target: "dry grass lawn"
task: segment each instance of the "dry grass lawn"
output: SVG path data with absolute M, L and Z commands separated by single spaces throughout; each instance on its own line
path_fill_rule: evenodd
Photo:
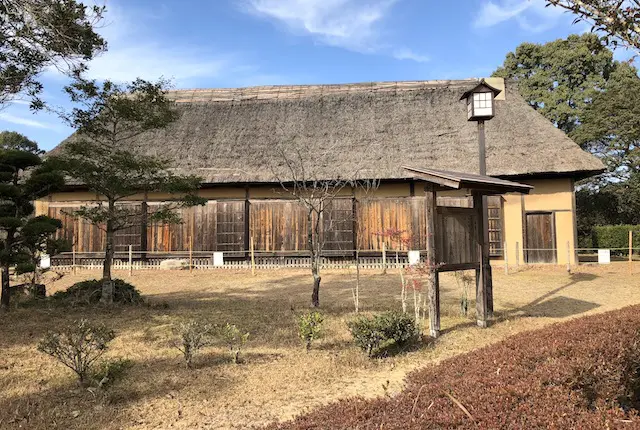
M 3 332 L 0 342 L 0 429 L 82 429 L 249 428 L 284 419 L 344 396 L 377 396 L 400 391 L 405 375 L 413 369 L 495 342 L 517 332 L 534 329 L 556 321 L 640 303 L 640 263 L 630 275 L 627 264 L 615 264 L 605 268 L 582 266 L 572 275 L 558 269 L 530 269 L 506 276 L 498 268 L 494 271 L 496 319 L 489 329 L 476 329 L 472 310 L 469 318 L 459 317 L 460 290 L 452 274 L 442 276 L 443 335 L 435 343 L 393 358 L 370 360 L 352 345 L 344 322 L 353 317 L 351 292 L 354 276 L 348 272 L 325 272 L 321 292 L 322 311 L 326 316 L 324 337 L 306 354 L 297 336 L 294 312 L 306 311 L 310 296 L 310 275 L 304 271 L 265 271 L 254 277 L 245 272 L 209 271 L 196 273 L 152 271 L 135 273 L 131 281 L 149 298 L 150 306 L 76 309 L 17 308 L 0 316 Z M 126 357 L 135 363 L 124 379 L 104 392 L 79 389 L 71 372 L 35 349 L 45 331 L 81 316 L 106 323 L 118 332 L 107 357 Z M 198 357 L 194 371 L 185 369 L 179 352 L 172 345 L 172 326 L 179 321 L 200 316 L 218 324 L 230 322 L 251 333 L 244 355 L 244 364 L 232 365 L 224 348 L 211 347 Z M 365 273 L 361 302 L 366 312 L 400 308 L 398 274 Z M 99 276 L 98 272 L 83 272 L 66 276 L 48 287 L 50 292 L 63 289 L 80 280 Z M 127 280 L 126 272 L 115 274 Z

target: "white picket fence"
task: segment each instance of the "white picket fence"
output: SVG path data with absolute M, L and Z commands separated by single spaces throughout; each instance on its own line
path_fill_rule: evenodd
M 297 268 L 311 268 L 310 257 L 282 257 L 256 257 L 253 267 L 251 260 L 237 259 L 225 259 L 222 266 L 214 266 L 212 258 L 195 257 L 191 261 L 191 268 L 195 270 L 214 269 L 248 270 L 248 269 L 267 270 Z M 74 265 L 72 259 L 53 257 L 52 262 L 52 269 L 58 271 L 89 270 L 101 270 L 103 266 L 103 259 L 97 258 L 77 258 Z M 113 270 L 162 270 L 161 262 L 170 258 L 149 258 L 145 260 L 131 260 L 115 259 L 112 266 Z M 406 256 L 399 257 L 396 262 L 395 256 L 384 261 L 382 257 L 359 257 L 359 265 L 361 269 L 381 269 L 386 268 L 391 269 L 407 267 L 409 263 Z M 322 269 L 355 269 L 356 265 L 355 258 L 329 258 L 323 257 L 321 263 Z M 189 269 L 188 262 L 185 268 Z

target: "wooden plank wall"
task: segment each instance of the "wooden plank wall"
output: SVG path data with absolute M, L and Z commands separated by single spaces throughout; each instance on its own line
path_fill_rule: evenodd
M 80 209 L 82 203 L 58 205 L 53 203 L 49 205 L 48 212 L 48 216 L 62 220 L 63 227 L 57 233 L 56 238 L 61 238 L 66 240 L 70 243 L 75 246 L 76 252 L 100 252 L 104 250 L 105 242 L 105 233 L 97 227 L 85 220 L 78 220 L 71 214 L 76 210 Z
M 307 246 L 307 231 L 308 225 L 306 209 L 297 200 L 252 200 L 250 204 L 250 233 L 254 241 L 254 250 L 259 251 L 296 251 L 305 250 Z
M 180 209 L 182 223 L 174 225 L 148 224 L 147 231 L 148 251 L 157 252 L 188 251 L 191 235 L 194 251 L 244 252 L 246 245 L 245 230 L 254 237 L 254 250 L 261 252 L 275 252 L 290 251 L 295 254 L 306 250 L 307 230 L 307 211 L 299 202 L 292 200 L 250 200 L 249 219 L 245 220 L 245 200 L 225 200 L 221 201 L 209 201 L 206 205 Z M 426 250 L 426 221 L 424 196 L 368 199 L 356 202 L 349 198 L 336 199 L 324 212 L 322 224 L 326 250 L 352 252 L 357 245 L 363 251 L 380 252 L 385 241 L 387 250 Z M 451 264 L 475 262 L 475 241 L 472 210 L 462 207 L 438 208 L 437 228 L 442 233 L 438 237 L 439 261 Z M 76 240 L 76 252 L 101 252 L 104 247 L 104 232 L 82 220 L 74 220 L 70 213 L 80 207 L 81 203 L 49 205 L 49 215 L 61 219 L 64 227 L 58 235 L 72 241 Z M 136 227 L 119 232 L 116 237 L 116 251 L 127 252 L 129 243 L 134 245 L 134 250 L 140 250 L 142 227 Z M 396 241 L 381 234 L 390 230 L 401 231 L 404 238 L 409 238 L 408 242 Z M 155 203 L 149 203 L 149 213 L 153 213 Z M 462 206 L 467 203 L 457 203 L 452 200 L 449 204 Z
M 473 208 L 450 207 L 438 207 L 436 218 L 436 255 L 437 263 L 456 264 L 474 263 L 477 262 L 477 225 L 475 211 Z
M 386 248 L 390 250 L 404 250 L 413 249 L 424 250 L 426 246 L 425 238 L 426 234 L 425 201 L 423 197 L 407 197 L 403 198 L 391 198 L 369 199 L 357 203 L 358 223 L 358 244 L 361 250 L 381 251 L 383 242 L 386 243 Z M 394 240 L 383 233 L 391 231 L 402 232 L 401 237 L 408 239 L 409 243 Z

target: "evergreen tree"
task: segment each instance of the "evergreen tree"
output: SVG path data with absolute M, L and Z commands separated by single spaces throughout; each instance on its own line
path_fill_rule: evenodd
M 34 235 L 43 239 L 54 232 L 58 222 L 46 216 L 32 218 L 35 209 L 33 201 L 45 196 L 51 192 L 62 187 L 64 180 L 63 176 L 53 168 L 51 164 L 43 162 L 40 156 L 41 152 L 36 143 L 17 133 L 3 131 L 0 135 L 0 264 L 2 275 L 2 284 L 0 304 L 4 309 L 10 305 L 10 282 L 9 275 L 10 267 L 24 262 L 32 256 L 30 246 L 33 242 Z
M 579 124 L 584 110 L 593 98 L 604 88 L 615 65 L 612 52 L 601 44 L 597 36 L 593 34 L 571 35 L 566 39 L 560 39 L 544 44 L 524 43 L 518 46 L 514 52 L 508 53 L 503 65 L 494 72 L 494 76 L 516 80 L 520 94 L 535 109 L 570 136 Z
M 40 73 L 48 67 L 55 67 L 62 72 L 71 74 L 86 68 L 86 62 L 106 48 L 106 43 L 94 30 L 94 26 L 101 21 L 105 9 L 101 6 L 88 6 L 79 1 L 71 0 L 1 0 L 0 5 L 0 106 L 20 94 L 25 94 L 31 98 L 33 107 L 41 107 L 42 103 L 37 97 L 42 90 L 42 85 L 38 78 Z
M 153 84 L 139 79 L 127 85 L 121 85 L 108 81 L 101 83 L 79 78 L 66 89 L 72 100 L 78 106 L 69 113 L 63 114 L 63 118 L 76 130 L 76 134 L 63 144 L 62 153 L 50 159 L 55 165 L 80 184 L 99 195 L 101 199 L 94 204 L 81 207 L 74 214 L 101 228 L 105 233 L 106 239 L 103 275 L 102 302 L 110 305 L 113 301 L 113 287 L 111 268 L 114 255 L 114 236 L 117 231 L 141 225 L 143 216 L 150 222 L 175 223 L 181 221 L 176 210 L 182 207 L 203 204 L 207 201 L 197 196 L 200 181 L 199 177 L 175 175 L 164 160 L 134 152 L 135 140 L 145 132 L 161 129 L 172 123 L 177 117 L 174 103 L 165 96 L 167 84 L 164 80 Z M 143 213 L 137 208 L 123 203 L 135 195 L 145 195 L 152 192 L 170 193 L 174 196 L 173 200 L 154 207 L 154 211 L 148 214 Z

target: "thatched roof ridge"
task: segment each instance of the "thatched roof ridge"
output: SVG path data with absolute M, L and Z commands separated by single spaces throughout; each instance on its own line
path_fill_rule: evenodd
M 459 100 L 461 94 L 477 84 L 477 80 L 365 83 L 361 84 L 252 87 L 254 88 L 173 91 L 168 94 L 178 103 L 180 119 L 166 129 L 141 135 L 132 145 L 136 151 L 168 158 L 176 171 L 200 174 L 208 183 L 255 182 L 273 182 L 276 177 L 288 177 L 287 165 L 278 158 L 276 148 L 297 148 L 296 156 L 307 166 L 313 166 L 313 176 L 326 178 L 347 177 L 397 179 L 409 177 L 402 165 L 471 173 L 478 173 L 477 125 L 467 121 L 465 104 Z M 506 83 L 506 100 L 497 100 L 496 117 L 486 123 L 488 175 L 507 177 L 558 175 L 583 177 L 603 169 L 602 162 L 586 152 L 527 104 L 518 93 L 513 83 Z

